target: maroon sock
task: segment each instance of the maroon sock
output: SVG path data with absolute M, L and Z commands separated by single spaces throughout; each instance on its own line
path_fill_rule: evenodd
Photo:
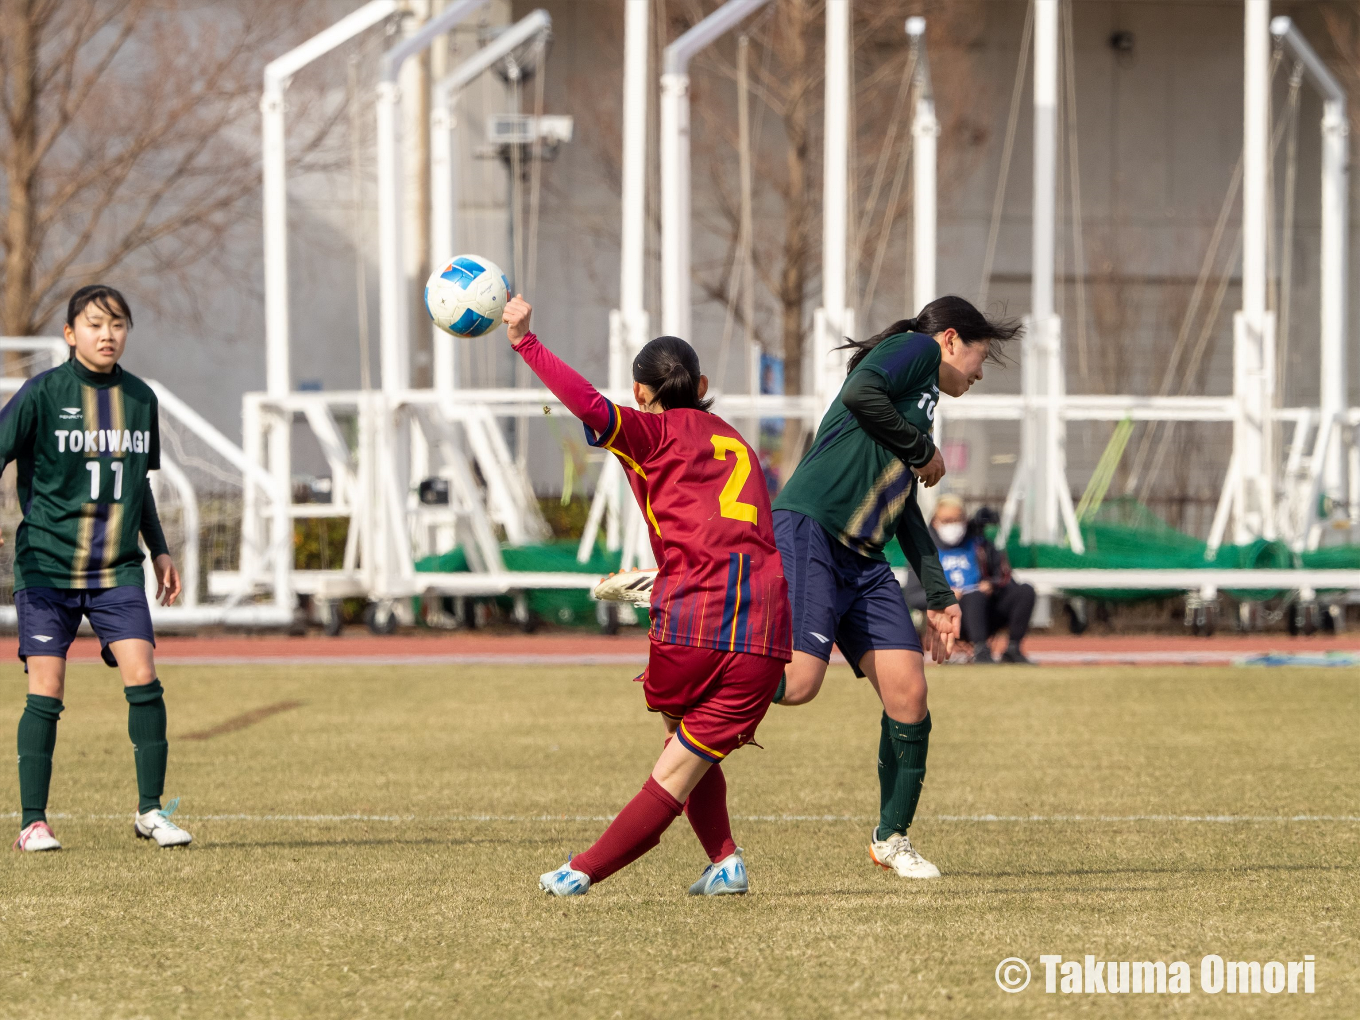
M 712 764 L 690 795 L 685 806 L 685 813 L 695 833 L 712 862 L 717 863 L 735 852 L 736 846 L 732 838 L 726 800 L 726 787 L 725 778 L 719 764 Z
M 627 804 L 592 847 L 571 859 L 571 867 L 588 875 L 593 883 L 602 881 L 658 845 L 661 835 L 682 812 L 682 805 L 650 776 L 639 793 Z

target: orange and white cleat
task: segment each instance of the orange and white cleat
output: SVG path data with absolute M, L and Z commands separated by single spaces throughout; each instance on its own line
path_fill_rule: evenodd
M 878 831 L 875 827 L 870 846 L 871 857 L 878 866 L 891 871 L 904 878 L 925 879 L 938 878 L 941 874 L 936 866 L 922 857 L 915 849 L 905 834 L 891 833 L 885 841 L 878 838 Z
M 53 851 L 61 849 L 61 845 L 52 832 L 47 822 L 39 820 L 32 823 L 22 830 L 13 845 L 14 850 L 29 852 Z
M 653 587 L 658 571 L 655 567 L 650 569 L 623 571 L 611 574 L 597 583 L 592 593 L 593 597 L 599 601 L 625 602 L 645 607 L 650 604 Z

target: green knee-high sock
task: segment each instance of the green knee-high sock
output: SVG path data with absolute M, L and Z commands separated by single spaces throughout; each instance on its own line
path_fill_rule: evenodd
M 891 721 L 884 711 L 881 721 L 881 731 L 877 762 L 880 785 L 880 814 L 882 818 L 887 813 L 889 804 L 896 788 L 898 770 L 897 759 L 892 743 L 889 726 Z
M 911 824 L 918 803 L 925 774 L 931 721 L 929 713 L 919 723 L 909 724 L 890 719 L 885 713 L 883 717 L 883 736 L 880 743 L 881 806 L 878 838 L 882 839 L 893 833 L 905 833 Z M 889 749 L 894 767 L 890 770 L 885 769 L 881 759 Z M 891 791 L 887 781 L 891 770 Z
M 19 782 L 22 813 L 21 829 L 37 821 L 45 821 L 58 721 L 64 706 L 59 699 L 28 693 L 25 709 L 18 724 L 17 739 Z
M 129 704 L 128 730 L 134 749 L 139 796 L 139 813 L 157 810 L 161 807 L 160 799 L 163 792 L 168 753 L 168 744 L 166 738 L 166 713 L 161 682 L 157 678 L 149 684 L 125 687 L 125 696 Z

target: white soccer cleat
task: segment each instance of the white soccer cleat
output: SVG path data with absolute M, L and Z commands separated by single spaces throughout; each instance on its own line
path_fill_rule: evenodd
M 654 569 L 623 571 L 604 578 L 594 587 L 592 594 L 595 600 L 625 602 L 641 606 L 650 606 L 653 585 L 659 570 Z
M 871 858 L 881 867 L 895 872 L 899 877 L 921 879 L 938 878 L 941 874 L 936 866 L 922 857 L 905 834 L 891 834 L 887 840 L 879 840 L 876 827 L 871 838 L 870 849 Z
M 698 880 L 689 888 L 689 896 L 745 895 L 749 889 L 747 873 L 741 848 L 737 848 L 734 853 L 716 863 L 711 863 L 706 867 Z
M 20 851 L 31 852 L 53 851 L 61 849 L 61 845 L 55 837 L 46 821 L 35 821 L 23 829 L 14 843 L 13 848 Z
M 570 860 L 557 870 L 542 875 L 539 880 L 540 888 L 550 895 L 560 897 L 580 896 L 586 894 L 592 885 L 589 875 L 571 868 Z
M 167 811 L 160 809 L 135 815 L 134 830 L 137 838 L 152 839 L 162 848 L 186 845 L 192 842 L 192 835 L 172 822 Z

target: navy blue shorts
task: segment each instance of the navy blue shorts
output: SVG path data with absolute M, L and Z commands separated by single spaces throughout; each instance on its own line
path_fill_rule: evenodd
M 772 521 L 792 604 L 793 648 L 828 662 L 833 641 L 860 677 L 859 661 L 870 650 L 903 649 L 922 652 L 922 645 L 890 564 L 862 556 L 840 543 L 816 520 L 791 510 L 774 510 Z
M 103 659 L 110 666 L 117 666 L 108 648 L 110 643 L 126 639 L 140 639 L 155 643 L 152 623 L 145 591 L 141 587 L 129 585 L 102 589 L 63 589 L 36 587 L 19 590 L 14 596 L 19 628 L 19 658 L 27 662 L 29 655 L 65 658 L 83 616 L 88 617 L 92 628 L 100 641 Z

